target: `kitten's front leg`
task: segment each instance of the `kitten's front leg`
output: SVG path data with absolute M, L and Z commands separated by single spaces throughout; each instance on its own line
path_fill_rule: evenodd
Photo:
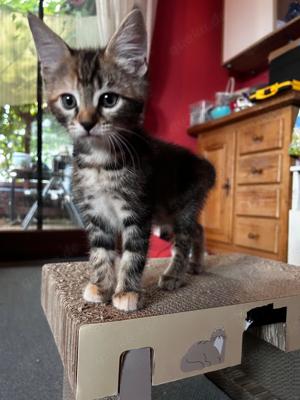
M 90 262 L 89 267 L 90 271 L 90 281 L 84 290 L 83 296 L 86 301 L 98 303 L 98 302 L 105 303 L 110 301 L 115 289 L 116 283 L 115 271 L 116 247 L 115 233 L 113 229 L 105 218 L 99 216 L 91 218 L 87 228 L 91 247 L 90 256 Z
M 113 304 L 116 308 L 127 312 L 137 310 L 141 305 L 141 297 L 140 293 L 141 289 L 141 280 L 146 261 L 147 251 L 148 253 L 149 240 L 151 229 L 151 223 L 147 221 L 137 223 L 137 218 L 129 217 L 123 221 L 123 231 L 122 235 L 123 245 L 123 250 L 118 277 L 117 287 L 113 299 Z

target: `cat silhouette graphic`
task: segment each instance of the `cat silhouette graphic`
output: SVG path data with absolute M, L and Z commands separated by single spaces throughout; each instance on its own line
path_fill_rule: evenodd
M 181 371 L 188 372 L 196 370 L 200 370 L 204 368 L 224 362 L 225 351 L 226 337 L 224 329 L 216 329 L 212 334 L 210 340 L 206 341 L 200 341 L 192 345 L 186 353 L 182 359 L 181 364 Z

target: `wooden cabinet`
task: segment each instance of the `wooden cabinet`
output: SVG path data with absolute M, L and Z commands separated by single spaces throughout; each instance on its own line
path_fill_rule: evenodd
M 296 115 L 300 104 L 300 95 L 290 93 L 268 101 L 247 110 L 231 115 L 220 120 L 210 122 L 190 128 L 189 133 L 198 138 L 198 151 L 213 163 L 217 172 L 217 182 L 215 187 L 208 198 L 207 203 L 201 217 L 201 221 L 205 227 L 207 244 L 208 249 L 213 252 L 242 252 L 285 261 L 287 257 L 288 212 L 290 205 L 291 191 L 289 167 L 292 161 L 288 155 L 288 148 Z
M 199 152 L 211 161 L 218 172 L 215 188 L 211 192 L 202 216 L 202 221 L 206 228 L 208 234 L 211 239 L 223 242 L 228 243 L 232 240 L 232 225 L 233 221 L 232 217 L 233 201 L 232 191 L 234 186 L 234 169 L 235 137 L 231 130 L 221 129 L 216 131 L 214 135 L 205 135 L 199 142 Z
M 245 186 L 237 186 L 235 192 L 236 202 L 235 213 L 236 215 L 253 216 L 270 217 L 279 218 L 280 214 L 280 194 L 281 190 L 280 186 L 274 185 L 271 186 L 267 185 L 262 186 L 258 185 L 249 185 Z
M 282 154 L 276 152 L 272 152 L 269 154 L 262 154 L 240 157 L 238 161 L 237 170 L 237 184 L 262 183 L 280 183 L 281 179 L 282 161 Z
M 253 249 L 260 250 L 273 254 L 277 254 L 279 250 L 279 231 L 280 233 L 279 221 L 272 219 L 263 218 L 259 218 L 235 217 L 234 240 L 234 244 L 247 248 Z
M 284 118 L 282 114 L 277 115 L 277 113 L 270 113 L 248 120 L 238 127 L 239 131 L 238 140 L 238 151 L 239 155 L 254 153 L 270 150 L 281 149 L 283 145 L 283 137 L 285 128 L 284 123 Z

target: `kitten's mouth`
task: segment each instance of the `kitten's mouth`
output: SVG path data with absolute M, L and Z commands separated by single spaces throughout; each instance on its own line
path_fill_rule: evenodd
M 103 126 L 97 125 L 95 125 L 92 129 L 88 130 L 86 130 L 80 129 L 78 133 L 77 134 L 78 139 L 85 140 L 101 141 L 102 142 L 104 141 L 107 135 L 112 132 L 112 126 L 108 124 L 104 124 Z
M 86 141 L 91 143 L 91 145 L 98 146 L 106 146 L 107 139 L 105 134 L 98 130 L 96 132 L 91 130 L 92 131 L 87 131 L 81 136 L 81 140 Z
M 100 138 L 104 136 L 98 131 L 94 132 L 96 131 L 90 130 L 92 131 L 86 131 L 83 136 L 83 137 L 88 138 Z
M 103 135 L 91 132 L 87 132 L 84 136 L 85 139 L 101 139 L 99 140 L 103 139 Z

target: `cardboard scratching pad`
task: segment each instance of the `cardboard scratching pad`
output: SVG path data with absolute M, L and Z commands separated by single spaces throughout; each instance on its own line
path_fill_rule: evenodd
M 77 400 L 91 400 L 116 395 L 119 389 L 119 373 L 122 357 L 126 351 L 151 347 L 153 356 L 152 373 L 152 384 L 156 385 L 240 364 L 242 351 L 242 340 L 247 314 L 255 317 L 256 313 L 248 314 L 251 309 L 259 310 L 266 306 L 276 310 L 286 310 L 285 321 L 279 321 L 283 328 L 278 332 L 285 337 L 279 341 L 286 351 L 300 350 L 300 268 L 251 256 L 236 254 L 223 256 L 207 256 L 205 272 L 198 276 L 186 275 L 186 284 L 174 292 L 164 292 L 157 287 L 158 276 L 163 272 L 169 261 L 168 259 L 150 259 L 144 275 L 144 309 L 131 313 L 121 312 L 108 305 L 86 303 L 82 298 L 82 291 L 88 280 L 88 262 L 82 262 L 44 265 L 42 277 L 42 305 L 52 331 L 71 387 Z

